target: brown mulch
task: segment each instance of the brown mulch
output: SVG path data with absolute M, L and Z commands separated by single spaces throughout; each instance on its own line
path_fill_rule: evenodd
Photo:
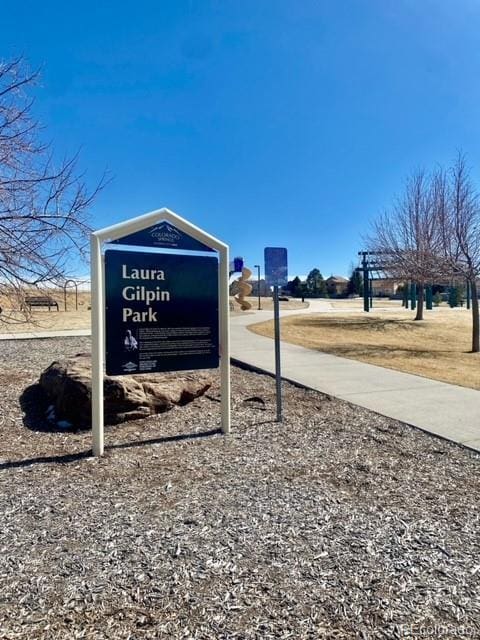
M 26 420 L 18 399 L 53 359 L 89 350 L 88 338 L 0 342 L 0 629 L 0 638 L 225 639 L 399 638 L 422 628 L 438 630 L 429 637 L 474 637 L 480 633 L 479 456 L 404 425 L 318 393 L 283 384 L 285 421 L 275 423 L 274 381 L 269 377 L 232 367 L 232 435 L 226 438 L 215 431 L 219 424 L 218 380 L 206 397 L 156 417 L 110 428 L 106 435 L 107 450 L 104 459 L 90 458 L 90 433 L 54 433 L 43 430 L 42 421 Z

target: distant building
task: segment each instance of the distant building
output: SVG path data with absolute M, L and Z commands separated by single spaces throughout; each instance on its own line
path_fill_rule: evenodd
M 347 294 L 349 280 L 341 276 L 336 275 L 332 275 L 325 281 L 327 289 L 328 296 L 343 296 Z
M 374 297 L 387 297 L 396 295 L 398 287 L 400 286 L 401 282 L 390 278 L 380 278 L 378 279 L 373 279 L 371 282 L 372 293 Z
M 246 282 L 252 286 L 252 290 L 248 296 L 254 297 L 258 296 L 258 290 L 260 287 L 260 297 L 267 297 L 272 295 L 272 291 L 266 284 L 265 280 L 261 279 L 259 283 L 257 279 L 250 279 Z M 238 291 L 238 279 L 230 283 L 229 289 L 230 296 L 237 295 Z
M 247 282 L 252 286 L 252 291 L 250 295 L 253 296 L 259 296 L 258 290 L 260 289 L 260 296 L 262 297 L 267 296 L 271 296 L 271 289 L 266 284 L 265 279 L 260 279 L 260 281 L 257 279 L 251 279 Z

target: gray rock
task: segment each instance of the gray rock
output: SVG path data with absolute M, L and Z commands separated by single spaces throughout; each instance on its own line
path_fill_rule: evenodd
M 144 374 L 115 377 L 104 376 L 104 404 L 105 424 L 114 424 L 137 419 L 164 412 L 176 406 L 185 405 L 206 392 L 211 387 L 211 379 L 203 372 L 180 372 L 157 374 Z M 54 408 L 56 421 L 68 421 L 76 428 L 91 428 L 91 355 L 83 353 L 69 359 L 54 362 L 41 374 L 39 383 Z

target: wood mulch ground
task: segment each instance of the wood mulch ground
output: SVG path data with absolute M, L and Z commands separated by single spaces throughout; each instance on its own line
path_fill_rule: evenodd
M 0 513 L 0 639 L 233 639 L 402 638 L 427 628 L 431 637 L 477 637 L 480 633 L 479 455 L 404 425 L 321 394 L 284 383 L 285 423 L 276 424 L 273 379 L 233 367 L 232 436 L 216 433 L 219 422 L 218 380 L 205 398 L 162 415 L 108 429 L 106 457 L 92 460 L 90 433 L 52 433 L 44 431 L 41 419 L 26 421 L 18 399 L 30 412 L 26 390 L 53 359 L 90 349 L 88 338 L 0 342 Z

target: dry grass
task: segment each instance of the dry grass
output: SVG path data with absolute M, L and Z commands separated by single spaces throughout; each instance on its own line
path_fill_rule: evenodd
M 332 307 L 337 310 L 347 310 L 351 311 L 354 310 L 363 311 L 363 298 L 357 297 L 359 298 L 347 299 L 333 299 L 329 300 Z M 373 309 L 380 308 L 401 308 L 401 300 L 391 300 L 387 298 L 374 298 Z
M 287 301 L 280 301 L 279 305 L 281 310 L 294 310 L 308 308 L 309 304 L 308 302 L 302 302 L 297 299 L 291 299 Z M 260 297 L 261 310 L 268 310 L 273 311 L 273 299 L 270 297 Z M 258 297 L 249 296 L 245 299 L 252 304 L 252 308 L 250 311 L 258 311 Z M 232 296 L 231 301 L 233 302 L 235 311 L 240 308 L 238 304 Z
M 72 329 L 90 329 L 90 292 L 78 292 L 78 311 L 76 307 L 75 294 L 71 289 L 67 294 L 65 312 L 65 302 L 63 290 L 52 290 L 47 292 L 58 304 L 58 312 L 54 307 L 49 311 L 47 307 L 33 307 L 28 321 L 18 308 L 12 308 L 11 301 L 0 295 L 0 304 L 2 311 L 0 318 L 0 333 L 16 333 L 38 331 L 58 331 Z M 39 295 L 38 292 L 32 292 L 32 295 Z
M 65 309 L 63 291 L 57 292 L 50 294 L 59 304 L 59 312 L 54 309 L 48 311 L 48 307 L 32 308 L 31 318 L 27 321 L 22 313 L 17 309 L 11 309 L 7 300 L 0 298 L 0 304 L 3 308 L 3 312 L 0 316 L 0 333 L 15 333 L 41 331 L 59 331 L 73 329 L 90 329 L 91 325 L 90 302 L 90 293 L 79 292 L 78 299 L 78 310 L 75 310 L 75 293 L 67 293 L 67 312 Z M 287 302 L 280 302 L 280 310 L 293 310 L 307 308 L 309 303 L 296 300 L 291 300 Z M 238 304 L 231 298 L 234 305 L 233 315 L 240 315 L 244 313 L 254 313 L 258 306 L 258 298 L 250 297 L 246 299 L 252 303 L 252 309 L 246 312 L 242 312 Z M 271 298 L 261 298 L 261 305 L 263 310 L 273 310 L 273 302 Z
M 415 322 L 413 312 L 399 310 L 366 314 L 355 313 L 343 314 L 339 312 L 302 315 L 282 319 L 282 340 L 324 352 L 467 387 L 480 389 L 480 354 L 471 354 L 471 314 L 466 310 L 443 308 L 425 312 L 425 321 Z M 249 327 L 257 334 L 273 337 L 273 322 L 269 321 Z

